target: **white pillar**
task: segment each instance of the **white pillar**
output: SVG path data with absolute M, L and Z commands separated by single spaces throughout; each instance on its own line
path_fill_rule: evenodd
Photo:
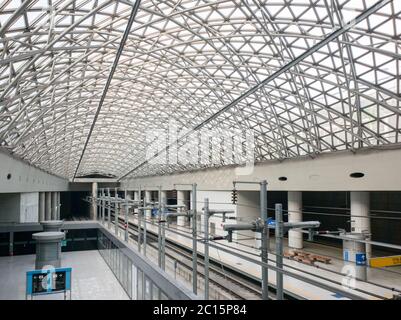
M 177 191 L 177 205 L 185 205 L 186 207 L 187 203 L 185 201 L 185 191 Z M 186 222 L 186 217 L 180 216 L 178 217 L 177 218 L 177 225 L 180 226 L 185 226 Z
M 133 200 L 139 200 L 139 191 L 133 191 Z M 132 210 L 136 213 L 139 211 L 135 208 Z
M 56 219 L 59 220 L 61 219 L 61 207 L 60 192 L 57 192 L 57 210 Z
M 358 233 L 369 233 L 370 235 L 371 230 L 371 226 L 369 214 L 370 212 L 370 196 L 369 192 L 352 191 L 350 194 L 351 212 L 351 232 Z M 366 257 L 368 260 L 371 256 L 371 245 L 366 243 Z
M 57 192 L 53 192 L 50 194 L 52 194 L 51 199 L 52 197 L 51 203 L 52 201 L 51 216 L 51 220 L 56 220 L 57 218 Z
M 147 203 L 151 202 L 151 191 L 145 191 L 145 202 Z M 151 219 L 151 210 L 145 210 L 145 216 L 147 219 Z M 145 204 L 145 206 L 148 206 L 148 204 Z
M 96 203 L 98 188 L 98 184 L 97 182 L 93 182 L 92 185 L 92 196 L 94 200 L 92 204 L 92 207 L 90 219 L 93 220 L 97 220 L 97 203 Z
M 44 192 L 40 192 L 39 195 L 39 222 L 44 221 L 45 219 L 45 208 L 46 210 L 45 194 Z
M 132 200 L 133 198 L 133 192 L 129 191 L 126 192 L 127 198 L 127 199 Z
M 237 221 L 227 221 L 227 223 L 244 223 L 249 222 L 255 220 L 260 217 L 260 191 L 237 191 L 238 196 L 237 201 L 238 206 L 235 208 Z M 259 249 L 261 246 L 261 233 L 248 230 L 242 230 L 237 232 L 233 232 L 233 239 L 242 243 L 243 244 L 254 247 Z M 230 194 L 230 202 L 231 200 L 231 192 Z
M 163 204 L 167 204 L 167 191 L 161 191 L 161 202 L 162 206 Z
M 45 209 L 45 220 L 47 221 L 51 220 L 51 212 L 52 208 L 51 203 L 51 192 L 46 192 L 45 195 L 45 200 L 46 204 Z
M 302 191 L 288 191 L 288 222 L 302 222 Z M 303 249 L 303 232 L 295 230 L 290 230 L 288 234 L 288 244 L 290 248 L 299 249 Z

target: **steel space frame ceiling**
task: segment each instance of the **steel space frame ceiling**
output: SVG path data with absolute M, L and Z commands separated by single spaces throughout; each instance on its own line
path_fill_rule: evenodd
M 252 129 L 255 134 L 255 161 L 290 158 L 321 153 L 399 144 L 400 140 L 401 1 L 355 0 L 263 0 L 178 1 L 38 0 L 9 0 L 0 2 L 0 145 L 14 154 L 34 165 L 54 174 L 71 179 L 81 176 L 100 175 L 122 179 L 232 164 L 232 158 L 215 149 L 211 163 L 198 163 L 198 152 L 190 152 L 199 146 L 198 131 L 210 129 L 222 133 L 234 128 Z M 172 148 L 163 149 L 163 139 L 149 140 L 149 131 L 166 130 L 173 119 L 179 126 L 179 150 L 192 160 L 184 163 L 153 164 L 148 161 L 149 150 L 159 150 L 151 158 L 162 158 L 164 153 L 172 152 Z M 217 148 L 222 141 L 211 141 Z

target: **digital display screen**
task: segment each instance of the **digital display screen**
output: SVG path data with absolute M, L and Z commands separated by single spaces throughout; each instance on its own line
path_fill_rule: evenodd
M 53 273 L 53 290 L 56 291 L 65 290 L 66 288 L 66 273 L 65 271 L 59 272 L 60 271 Z
M 38 293 L 42 293 L 50 291 L 62 291 L 66 290 L 66 271 L 57 271 L 56 272 L 50 273 L 45 272 L 45 273 L 36 274 L 32 275 L 32 294 Z M 51 277 L 50 287 L 48 291 L 48 277 Z
M 32 292 L 35 293 L 39 293 L 46 292 L 47 290 L 47 273 L 43 273 L 41 274 L 34 274 L 32 277 Z

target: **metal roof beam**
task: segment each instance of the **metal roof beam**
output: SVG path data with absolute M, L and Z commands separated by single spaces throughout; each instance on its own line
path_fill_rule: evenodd
M 266 85 L 280 76 L 323 47 L 343 34 L 349 31 L 353 27 L 392 1 L 393 0 L 380 0 L 364 11 L 354 19 L 334 31 L 322 40 L 288 63 L 256 85 L 249 89 L 224 107 L 203 121 L 178 139 L 172 144 L 168 146 L 161 151 L 152 156 L 152 160 L 169 148 L 181 141 L 213 120 L 226 111 L 230 109 L 246 98 L 253 94 Z M 147 163 L 150 159 L 143 162 L 122 176 L 118 178 L 118 182 Z
M 102 93 L 100 101 L 98 106 L 89 132 L 83 149 L 78 163 L 73 177 L 72 181 L 74 181 L 86 150 L 92 134 L 94 128 L 105 99 L 116 69 L 123 50 L 127 40 L 140 5 L 141 0 L 136 0 L 135 4 L 132 9 L 129 19 L 118 49 L 114 62 Z

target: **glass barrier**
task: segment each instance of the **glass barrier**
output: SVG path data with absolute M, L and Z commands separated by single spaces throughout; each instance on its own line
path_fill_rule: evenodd
M 145 272 L 135 265 L 133 261 L 118 248 L 118 246 L 101 231 L 99 229 L 98 242 L 98 249 L 101 255 L 108 265 L 129 297 L 134 300 L 167 300 L 169 299 L 168 295 L 161 290 L 150 278 L 146 276 Z

